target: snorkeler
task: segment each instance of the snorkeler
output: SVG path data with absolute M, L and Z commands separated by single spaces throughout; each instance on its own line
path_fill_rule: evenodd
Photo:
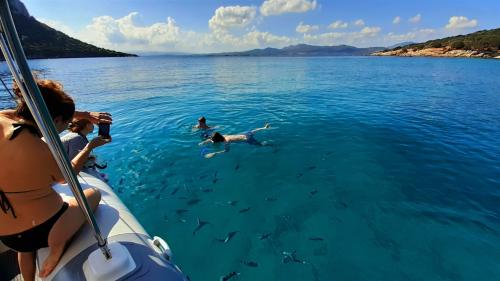
M 206 118 L 203 116 L 198 119 L 198 124 L 194 126 L 193 125 L 193 129 L 209 130 L 214 128 L 215 127 L 208 126 L 206 123 Z
M 264 146 L 269 145 L 265 142 L 261 142 L 255 139 L 254 135 L 256 132 L 270 128 L 270 126 L 267 122 L 264 127 L 258 128 L 255 129 L 243 134 L 231 135 L 223 135 L 218 132 L 214 132 L 210 138 L 200 143 L 199 145 L 205 145 L 210 143 L 217 144 L 224 144 L 224 150 L 219 151 L 205 154 L 204 157 L 206 158 L 210 158 L 218 154 L 224 153 L 229 151 L 229 144 L 237 142 L 245 142 L 251 145 Z
M 198 124 L 194 126 L 193 127 L 193 131 L 196 130 L 201 130 L 201 135 L 199 136 L 203 139 L 209 139 L 212 132 L 216 127 L 212 126 L 208 126 L 206 123 L 206 118 L 203 116 L 198 119 Z

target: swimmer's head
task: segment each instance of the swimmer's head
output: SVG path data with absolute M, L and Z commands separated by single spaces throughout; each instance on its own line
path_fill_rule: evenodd
M 216 132 L 212 134 L 211 139 L 214 143 L 226 142 L 225 141 L 225 140 L 224 136 L 219 133 L 220 132 Z
M 206 124 L 206 118 L 203 116 L 199 118 L 198 121 L 199 124 Z

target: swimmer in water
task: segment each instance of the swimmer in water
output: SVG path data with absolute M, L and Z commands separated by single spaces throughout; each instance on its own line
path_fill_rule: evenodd
M 205 154 L 204 157 L 207 158 L 211 158 L 218 154 L 224 153 L 229 151 L 229 143 L 235 143 L 239 142 L 241 143 L 245 142 L 251 145 L 264 146 L 269 145 L 265 142 L 261 142 L 255 139 L 254 136 L 255 133 L 262 130 L 269 129 L 270 125 L 266 123 L 264 127 L 258 128 L 255 129 L 243 134 L 231 135 L 223 135 L 218 132 L 214 132 L 210 138 L 200 143 L 199 145 L 205 145 L 210 143 L 215 144 L 224 144 L 224 150 L 219 151 Z
M 194 126 L 193 125 L 193 129 L 206 130 L 214 129 L 214 127 L 208 126 L 206 123 L 206 118 L 203 116 L 198 119 L 198 124 Z
M 209 139 L 212 132 L 216 127 L 208 126 L 206 123 L 206 118 L 203 116 L 198 119 L 198 124 L 194 126 L 193 127 L 193 131 L 197 130 L 201 130 L 201 135 L 200 135 L 202 139 Z

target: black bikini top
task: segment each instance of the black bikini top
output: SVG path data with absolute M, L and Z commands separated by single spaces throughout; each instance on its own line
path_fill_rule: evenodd
M 8 139 L 11 140 L 15 139 L 22 131 L 24 129 L 26 129 L 31 133 L 39 137 L 41 137 L 41 135 L 37 127 L 34 126 L 26 123 L 13 123 L 12 126 L 14 127 L 12 133 Z
M 0 209 L 6 214 L 7 214 L 9 210 L 10 210 L 14 218 L 17 218 L 15 214 L 15 212 L 10 202 L 3 191 L 0 190 Z
M 26 129 L 31 133 L 38 136 L 38 137 L 42 137 L 38 129 L 34 126 L 29 124 L 23 123 L 13 123 L 12 126 L 14 127 L 12 133 L 8 139 L 8 140 L 12 140 L 16 138 L 22 131 L 24 129 Z M 0 209 L 6 214 L 7 214 L 9 210 L 11 212 L 13 217 L 17 218 L 14 210 L 11 204 L 4 191 L 0 190 Z M 9 193 L 25 193 L 23 192 L 6 192 Z

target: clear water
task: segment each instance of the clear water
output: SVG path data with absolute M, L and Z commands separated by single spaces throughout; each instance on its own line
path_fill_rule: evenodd
M 113 143 L 96 151 L 109 165 L 110 184 L 150 233 L 164 237 L 173 248 L 176 263 L 194 280 L 215 280 L 232 271 L 240 272 L 240 280 L 499 280 L 500 274 L 500 60 L 417 58 L 200 58 L 145 57 L 135 58 L 37 60 L 30 63 L 45 77 L 60 80 L 82 109 L 111 111 L 114 117 Z M 270 122 L 273 129 L 256 134 L 257 139 L 271 141 L 274 147 L 257 147 L 244 144 L 233 145 L 229 153 L 210 159 L 200 158 L 200 136 L 190 128 L 202 114 L 210 125 L 218 125 L 223 133 L 240 133 Z M 283 263 L 283 251 L 296 251 L 296 257 L 307 263 Z M 226 244 L 216 241 L 232 231 L 240 232 Z M 193 236 L 197 218 L 210 223 Z M 241 261 L 258 261 L 258 267 L 245 266 Z M 186 213 L 176 214 L 177 209 L 187 209 Z M 261 241 L 259 236 L 269 233 L 269 237 Z M 238 201 L 233 207 L 227 201 Z M 311 240 L 315 236 L 325 240 Z

